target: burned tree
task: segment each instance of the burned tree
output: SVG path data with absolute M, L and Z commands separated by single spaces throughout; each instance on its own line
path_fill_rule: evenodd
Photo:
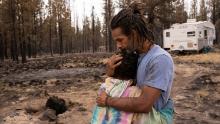
M 104 0 L 104 22 L 105 22 L 103 26 L 104 26 L 104 33 L 105 41 L 106 51 L 111 52 L 115 49 L 115 44 L 112 40 L 111 32 L 109 24 L 110 24 L 110 21 L 113 16 L 114 12 L 114 8 L 113 5 L 112 0 Z
M 3 62 L 4 58 L 4 44 L 3 43 L 2 34 L 0 32 L 0 60 L 2 60 Z

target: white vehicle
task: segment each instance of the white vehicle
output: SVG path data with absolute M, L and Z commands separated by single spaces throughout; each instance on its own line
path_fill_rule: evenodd
M 213 46 L 213 42 L 215 39 L 215 26 L 210 22 L 206 21 L 202 21 L 196 22 L 196 20 L 194 19 L 189 19 L 188 18 L 187 23 L 177 24 L 173 24 L 170 29 L 167 29 L 163 31 L 163 44 L 165 49 L 173 51 L 199 51 L 204 48 Z

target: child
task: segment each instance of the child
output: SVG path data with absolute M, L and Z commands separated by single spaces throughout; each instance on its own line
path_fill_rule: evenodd
M 122 62 L 115 70 L 114 75 L 111 77 L 106 78 L 105 82 L 100 86 L 99 93 L 100 91 L 104 91 L 111 97 L 137 97 L 141 95 L 141 91 L 138 87 L 134 86 L 136 85 L 135 80 L 136 76 L 138 59 L 139 55 L 135 51 L 123 50 L 119 53 L 123 58 L 121 62 Z M 164 124 L 165 124 L 165 120 L 162 120 L 159 112 L 156 112 L 152 107 L 152 112 L 148 113 L 149 114 L 141 113 L 137 114 L 137 113 L 126 112 L 117 110 L 115 108 L 109 107 L 103 107 L 95 106 L 93 113 L 91 124 L 145 124 L 146 122 L 149 124 L 157 124 L 157 121 L 155 118 L 158 119 L 158 117 L 160 122 L 164 121 Z

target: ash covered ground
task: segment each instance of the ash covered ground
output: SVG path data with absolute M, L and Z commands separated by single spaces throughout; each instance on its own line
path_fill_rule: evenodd
M 57 56 L 53 57 L 44 56 L 36 59 L 30 59 L 26 64 L 18 64 L 8 60 L 0 63 L 0 124 L 71 124 L 89 124 L 94 106 L 98 88 L 105 78 L 105 67 L 102 63 L 105 58 L 111 56 L 111 54 L 99 53 L 94 54 L 73 54 L 60 57 Z M 175 77 L 172 91 L 172 95 L 175 105 L 175 111 L 174 124 L 220 124 L 220 51 L 216 50 L 215 52 L 211 52 L 207 54 L 174 55 L 173 56 L 175 64 Z M 64 99 L 68 107 L 67 111 L 54 117 L 54 119 L 42 119 L 41 117 L 45 115 L 45 106 L 47 99 L 51 96 L 57 96 L 60 98 Z

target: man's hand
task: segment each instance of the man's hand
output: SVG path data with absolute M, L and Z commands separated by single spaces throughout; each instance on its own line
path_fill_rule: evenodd
M 113 76 L 114 74 L 115 68 L 121 64 L 121 63 L 120 59 L 121 61 L 123 57 L 122 57 L 119 55 L 113 55 L 113 56 L 109 58 L 106 64 L 107 66 L 107 74 L 106 72 L 107 76 Z
M 102 91 L 101 91 L 100 95 L 96 98 L 96 102 L 98 106 L 102 107 L 106 106 L 106 101 L 108 96 L 106 92 Z
M 128 112 L 143 113 L 147 113 L 151 111 L 154 103 L 160 96 L 161 92 L 162 91 L 156 88 L 145 86 L 144 86 L 140 89 L 142 89 L 142 92 L 140 96 L 138 97 L 112 97 L 108 98 L 107 103 L 108 106 L 115 108 L 119 110 Z

